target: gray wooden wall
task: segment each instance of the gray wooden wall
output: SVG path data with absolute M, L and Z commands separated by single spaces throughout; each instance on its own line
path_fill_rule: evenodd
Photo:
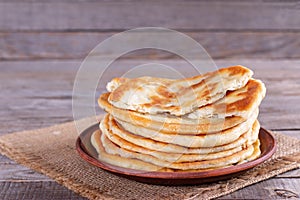
M 89 0 L 85 1 L 77 0 L 54 0 L 50 1 L 42 0 L 0 0 L 0 60 L 25 60 L 48 59 L 83 59 L 92 48 L 112 34 L 132 28 L 144 26 L 160 26 L 178 30 L 188 34 L 203 45 L 214 59 L 233 58 L 244 58 L 293 59 L 300 58 L 300 3 L 296 1 L 267 0 L 241 1 L 236 0 L 188 1 L 147 1 L 129 0 L 123 1 Z M 173 58 L 170 54 L 152 51 L 131 54 L 128 58 L 145 57 L 150 56 L 154 58 Z

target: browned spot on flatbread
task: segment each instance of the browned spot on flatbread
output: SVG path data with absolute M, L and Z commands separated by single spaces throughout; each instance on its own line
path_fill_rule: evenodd
M 249 80 L 249 81 L 246 86 L 246 91 L 238 94 L 239 97 L 243 97 L 241 99 L 229 104 L 221 105 L 221 104 L 215 109 L 218 109 L 218 107 L 225 106 L 226 106 L 226 112 L 232 112 L 237 110 L 239 111 L 248 110 L 248 108 L 253 104 L 253 100 L 254 101 L 257 99 L 256 96 L 261 94 L 262 90 L 261 84 L 253 80 Z
M 164 97 L 169 98 L 176 98 L 176 94 L 172 92 L 169 92 L 167 86 L 162 85 L 158 87 L 157 90 L 158 94 L 159 94 Z
M 139 113 L 131 110 L 126 110 L 117 108 L 112 106 L 108 101 L 108 97 L 111 93 L 105 93 L 100 96 L 98 100 L 98 104 L 108 112 L 117 117 L 125 121 L 138 125 L 142 125 L 146 127 L 158 127 L 164 130 L 168 133 L 177 133 L 182 127 L 182 123 L 174 119 L 177 122 L 169 122 L 174 120 L 173 118 L 167 115 L 164 118 L 164 120 L 160 121 L 155 120 L 151 115 Z M 185 124 L 186 129 L 184 133 L 188 135 L 191 134 L 195 135 L 201 133 L 206 133 L 207 131 L 214 132 L 210 130 L 211 126 L 216 126 L 220 123 L 217 120 L 213 123 L 209 122 L 209 124 L 205 123 L 198 123 L 196 119 L 195 121 L 196 124 Z M 245 121 L 244 117 L 235 116 L 233 117 L 227 117 L 223 124 L 223 119 L 221 128 L 226 129 Z M 167 118 L 169 121 L 168 123 L 164 123 Z M 175 107 L 176 108 L 176 109 L 179 107 Z
M 229 68 L 224 68 L 219 71 L 229 71 L 230 76 L 233 76 L 239 74 L 239 75 L 243 75 L 247 73 L 248 71 L 244 68 L 243 68 L 236 66 L 232 66 L 234 67 L 230 67 L 230 71 Z

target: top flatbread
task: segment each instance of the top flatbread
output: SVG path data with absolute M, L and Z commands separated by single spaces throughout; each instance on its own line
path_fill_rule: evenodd
M 173 115 L 180 116 L 191 112 L 200 107 L 214 102 L 224 97 L 227 91 L 236 90 L 245 86 L 253 74 L 251 70 L 242 66 L 233 66 L 226 68 L 220 69 L 216 71 L 185 79 L 176 80 L 150 77 L 143 77 L 131 79 L 121 78 L 115 78 L 107 85 L 107 89 L 111 92 L 108 99 L 109 103 L 118 108 L 133 110 L 143 113 L 157 114 L 158 113 L 169 113 Z

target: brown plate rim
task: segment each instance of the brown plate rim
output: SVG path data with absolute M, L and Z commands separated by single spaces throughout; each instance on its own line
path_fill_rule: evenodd
M 122 175 L 144 178 L 149 178 L 172 179 L 192 179 L 207 178 L 223 176 L 238 173 L 252 168 L 262 163 L 267 160 L 275 153 L 276 149 L 276 142 L 274 136 L 267 130 L 261 127 L 259 134 L 261 139 L 261 134 L 266 134 L 265 137 L 269 137 L 270 140 L 268 142 L 272 145 L 268 145 L 268 149 L 265 149 L 263 153 L 255 160 L 240 164 L 224 168 L 205 171 L 197 172 L 167 172 L 147 171 L 137 170 L 119 167 L 101 161 L 95 158 L 88 153 L 81 140 L 81 137 L 86 134 L 97 129 L 99 124 L 94 124 L 82 132 L 76 141 L 76 149 L 79 154 L 81 158 L 93 165 L 101 168 L 108 171 Z M 267 141 L 261 140 L 261 143 Z

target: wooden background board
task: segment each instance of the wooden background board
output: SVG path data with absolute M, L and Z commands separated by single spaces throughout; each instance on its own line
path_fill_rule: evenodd
M 97 1 L 91 0 L 83 2 L 78 0 L 48 1 L 27 0 L 23 1 L 17 0 L 12 1 L 0 0 L 0 60 L 51 59 L 69 59 L 84 58 L 93 47 L 111 35 L 130 28 L 150 26 L 159 26 L 179 30 L 189 35 L 202 44 L 214 59 L 227 58 L 300 58 L 299 48 L 300 44 L 299 37 L 300 25 L 299 2 L 295 1 L 282 2 L 278 1 L 239 1 L 235 0 L 225 1 L 218 0 L 210 1 L 151 1 L 145 1 L 129 0 L 121 2 L 117 1 Z M 174 55 L 151 52 L 140 52 L 132 57 L 141 56 L 153 56 L 159 58 L 172 58 Z
M 118 32 L 114 31 L 113 32 L 99 31 L 100 32 L 82 31 L 52 32 L 47 31 L 23 32 L 0 32 L 0 60 L 21 60 L 44 59 L 82 59 L 97 45 L 102 41 L 107 38 Z M 253 31 L 182 31 L 191 37 L 201 44 L 209 53 L 214 59 L 235 58 L 257 58 L 282 59 L 286 58 L 291 59 L 300 59 L 300 32 L 280 32 L 265 31 L 261 32 Z M 173 54 L 165 52 L 160 52 L 153 50 L 144 50 L 127 55 L 127 59 L 145 58 L 149 57 L 159 59 L 172 59 L 177 57 Z
M 289 135 L 300 138 L 300 12 L 300 3 L 296 1 L 266 1 L 260 0 L 248 1 L 230 0 L 225 2 L 221 0 L 203 1 L 144 1 L 130 0 L 122 1 L 90 0 L 86 1 L 76 0 L 49 1 L 43 0 L 0 0 L 0 123 L 0 135 L 17 131 L 39 128 L 72 120 L 71 100 L 74 79 L 81 62 L 91 49 L 108 37 L 123 30 L 143 26 L 159 26 L 175 29 L 187 34 L 203 45 L 219 66 L 242 64 L 254 70 L 255 76 L 265 81 L 268 91 L 260 110 L 260 121 L 264 127 Z M 45 176 L 20 165 L 0 154 L 0 199 L 84 199 Z M 221 198 L 222 199 L 281 199 L 285 197 L 275 189 L 285 189 L 299 194 L 300 182 L 300 170 L 298 169 L 243 189 Z M 184 72 L 188 69 L 187 63 L 179 60 L 176 55 L 156 50 L 144 50 L 128 54 L 111 66 L 100 83 L 104 83 L 114 76 L 122 75 L 128 68 L 150 61 L 166 64 Z M 100 84 L 97 93 L 104 91 L 104 84 Z M 292 195 L 286 191 L 285 195 Z M 193 74 L 192 70 L 187 72 Z
M 72 60 L 66 61 L 59 61 L 13 61 L 0 62 L 0 67 L 3 73 L 0 74 L 0 86 L 2 97 L 0 100 L 2 106 L 0 110 L 0 118 L 3 123 L 0 133 L 4 133 L 31 129 L 49 125 L 59 122 L 65 122 L 73 119 L 71 103 L 72 97 L 73 84 L 76 74 L 81 62 Z M 300 99 L 299 95 L 300 87 L 300 60 L 278 60 L 274 61 L 266 60 L 243 60 L 217 60 L 217 65 L 223 67 L 237 64 L 241 64 L 249 67 L 255 72 L 254 77 L 262 79 L 267 88 L 267 95 L 262 104 L 260 110 L 260 118 L 262 122 L 262 126 L 272 130 L 281 130 L 300 129 Z M 146 62 L 148 60 L 123 60 L 111 65 L 111 69 L 103 77 L 97 91 L 96 95 L 105 92 L 105 83 L 115 76 L 122 76 L 122 74 L 132 67 Z M 177 68 L 181 68 L 185 69 L 186 62 L 175 60 L 158 60 L 157 62 Z M 100 111 L 96 103 L 97 96 L 95 96 L 95 109 Z
M 157 0 L 151 1 L 140 1 L 136 0 L 120 1 L 96 1 L 92 0 L 84 2 L 80 1 L 42 1 L 43 2 L 29 0 L 23 1 L 12 1 L 2 0 L 0 10 L 1 15 L 0 22 L 1 30 L 27 30 L 31 31 L 48 30 L 104 30 L 120 30 L 144 26 L 159 26 L 183 30 L 237 30 L 235 31 L 252 29 L 259 30 L 300 30 L 299 15 L 299 5 L 297 1 L 282 2 L 280 1 L 244 1 L 230 0 L 225 2 L 221 0 L 205 1 L 161 1 Z

